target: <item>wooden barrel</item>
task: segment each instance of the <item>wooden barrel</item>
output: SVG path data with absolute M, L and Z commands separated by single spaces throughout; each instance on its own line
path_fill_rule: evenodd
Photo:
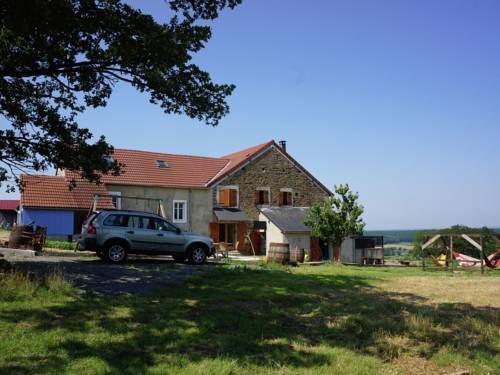
M 20 248 L 24 247 L 25 248 L 31 245 L 32 240 L 33 236 L 33 229 L 34 231 L 33 225 L 14 225 L 10 233 L 8 248 Z
M 267 261 L 270 262 L 276 262 L 282 264 L 286 264 L 289 262 L 290 258 L 289 244 L 287 243 L 270 243 L 269 250 L 267 256 Z
M 304 255 L 305 253 L 303 248 L 300 248 L 296 247 L 292 249 L 290 249 L 290 263 L 295 264 L 304 262 Z

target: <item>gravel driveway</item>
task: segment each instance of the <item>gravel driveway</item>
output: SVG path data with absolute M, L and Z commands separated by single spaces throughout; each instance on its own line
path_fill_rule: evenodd
M 41 274 L 56 270 L 62 271 L 66 279 L 74 286 L 85 292 L 92 292 L 103 295 L 108 294 L 114 295 L 119 294 L 141 294 L 149 292 L 163 284 L 180 285 L 188 278 L 208 272 L 214 269 L 217 265 L 209 263 L 201 266 L 175 263 L 170 257 L 159 257 L 151 258 L 143 257 L 131 258 L 124 263 L 119 265 L 106 264 L 97 258 L 68 257 L 38 256 L 29 258 L 6 257 L 9 262 L 29 267 L 33 272 Z

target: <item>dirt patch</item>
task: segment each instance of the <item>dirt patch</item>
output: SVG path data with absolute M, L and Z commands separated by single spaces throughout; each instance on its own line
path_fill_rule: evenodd
M 9 261 L 13 264 L 25 267 L 38 274 L 45 274 L 56 271 L 61 272 L 72 285 L 86 293 L 93 293 L 105 295 L 128 294 L 142 294 L 150 292 L 157 288 L 168 285 L 175 286 L 181 285 L 186 279 L 200 275 L 214 269 L 215 265 L 207 264 L 200 266 L 176 263 L 169 257 L 148 258 L 144 257 L 130 260 L 120 265 L 107 264 L 96 258 L 64 257 L 43 257 L 38 257 L 18 259 L 10 258 Z

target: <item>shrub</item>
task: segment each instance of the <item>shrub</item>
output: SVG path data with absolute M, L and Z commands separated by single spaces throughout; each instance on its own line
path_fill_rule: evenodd
M 45 243 L 45 247 L 47 248 L 51 248 L 65 250 L 75 250 L 78 244 L 77 242 L 56 241 L 49 240 L 48 239 Z

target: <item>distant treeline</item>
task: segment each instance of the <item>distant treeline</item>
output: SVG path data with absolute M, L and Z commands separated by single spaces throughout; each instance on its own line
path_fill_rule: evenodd
M 399 243 L 403 242 L 407 243 L 411 243 L 415 242 L 416 238 L 418 232 L 429 232 L 435 230 L 418 229 L 420 230 L 379 230 L 381 231 L 368 230 L 363 233 L 368 236 L 384 236 L 384 243 L 386 244 Z M 500 228 L 490 228 L 496 232 L 500 232 Z
M 384 230 L 378 231 L 368 230 L 363 233 L 367 236 L 384 236 L 384 243 L 386 244 L 406 242 L 408 243 L 412 243 L 415 241 L 417 233 L 421 230 Z

